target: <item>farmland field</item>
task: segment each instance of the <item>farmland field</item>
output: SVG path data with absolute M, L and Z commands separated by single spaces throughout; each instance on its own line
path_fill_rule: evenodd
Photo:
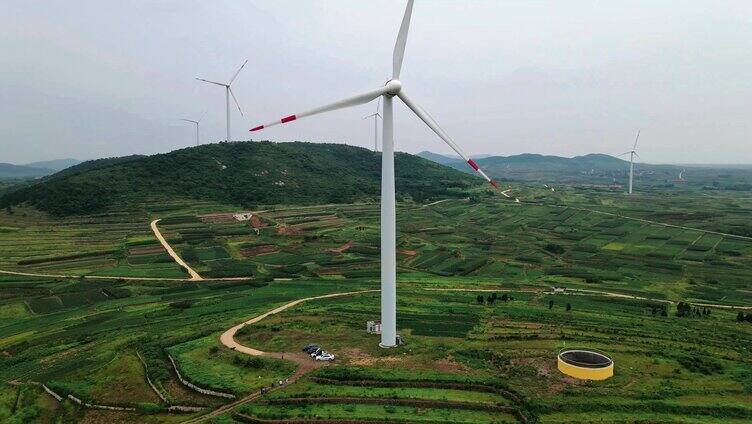
M 557 186 L 555 193 L 535 183 L 513 187 L 518 203 L 477 189 L 466 197 L 428 205 L 402 198 L 398 205 L 398 329 L 407 345 L 393 350 L 380 349 L 377 336 L 365 333 L 366 321 L 379 319 L 379 293 L 307 301 L 240 330 L 235 339 L 243 345 L 269 352 L 299 352 L 302 346 L 315 341 L 338 356 L 334 364 L 304 371 L 291 359 L 251 357 L 222 346 L 218 336 L 228 328 L 291 301 L 319 295 L 379 289 L 379 204 L 367 203 L 306 206 L 266 205 L 240 221 L 232 214 L 245 210 L 235 205 L 181 201 L 143 206 L 142 210 L 57 219 L 25 206 L 0 214 L 0 272 L 0 311 L 0 422 L 177 422 L 196 417 L 297 375 L 293 382 L 260 398 L 248 399 L 212 419 L 220 422 L 297 419 L 339 420 L 348 418 L 396 422 L 645 422 L 740 423 L 752 421 L 752 323 L 736 318 L 752 311 L 752 199 L 721 191 L 703 197 L 689 189 L 677 189 L 666 195 L 656 190 L 628 198 L 621 193 L 596 187 Z M 598 383 L 574 380 L 556 370 L 556 351 L 575 346 L 593 347 L 609 353 L 615 361 L 615 377 Z M 189 276 L 167 253 L 148 226 L 153 219 L 171 247 L 203 280 L 189 281 Z M 69 397 L 126 411 L 98 410 L 79 406 Z M 181 382 L 178 374 L 190 385 L 227 396 L 200 393 Z M 678 302 L 690 303 L 690 314 L 679 314 Z M 45 392 L 41 384 L 64 398 L 60 403 Z M 192 407 L 184 412 L 169 411 L 170 406 Z

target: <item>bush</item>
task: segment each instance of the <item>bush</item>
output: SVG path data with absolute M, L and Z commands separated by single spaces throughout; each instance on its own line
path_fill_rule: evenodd
M 551 253 L 556 254 L 563 254 L 565 251 L 564 247 L 560 245 L 552 243 L 550 243 L 545 246 L 545 250 Z
M 153 403 L 143 402 L 145 403 L 138 403 L 136 406 L 136 412 L 143 414 L 153 414 L 161 412 L 162 408 L 158 405 Z
M 690 356 L 684 356 L 677 359 L 682 366 L 691 372 L 705 374 L 705 375 L 722 374 L 724 370 L 723 364 L 714 359 L 695 353 Z

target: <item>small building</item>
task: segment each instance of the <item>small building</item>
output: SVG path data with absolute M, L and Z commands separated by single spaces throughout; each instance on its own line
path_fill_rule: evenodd
M 381 321 L 368 321 L 367 324 L 367 328 L 366 330 L 368 334 L 381 334 L 382 330 L 382 326 Z
M 249 212 L 242 212 L 244 213 L 239 213 L 233 214 L 234 219 L 238 221 L 247 221 L 252 219 L 253 214 Z

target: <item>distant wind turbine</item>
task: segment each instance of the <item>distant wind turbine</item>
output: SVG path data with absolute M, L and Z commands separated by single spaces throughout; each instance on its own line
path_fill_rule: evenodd
M 376 112 L 370 115 L 365 116 L 363 119 L 373 118 L 374 120 L 374 152 L 378 152 L 378 120 L 382 117 L 380 113 L 379 114 L 380 99 L 381 101 L 380 97 L 379 100 L 377 104 L 377 107 Z
M 198 120 L 182 119 L 181 120 L 183 121 L 195 124 L 196 128 L 196 146 L 199 146 L 200 142 L 199 127 L 200 122 L 203 117 Z
M 226 128 L 227 134 L 226 141 L 230 143 L 231 139 L 230 100 L 229 100 L 231 95 L 241 115 L 244 116 L 239 104 L 231 88 L 232 84 L 245 65 L 247 64 L 248 60 L 245 61 L 236 72 L 227 84 L 208 80 L 200 78 L 195 78 L 200 81 L 225 87 L 226 93 Z
M 498 184 L 483 172 L 424 109 L 408 97 L 399 79 L 407 40 L 414 0 L 408 0 L 393 52 L 393 72 L 390 80 L 383 86 L 346 99 L 254 127 L 250 131 L 257 131 L 280 124 L 285 124 L 304 117 L 364 104 L 381 97 L 383 101 L 381 207 L 381 322 L 382 326 L 380 347 L 397 347 L 396 318 L 396 224 L 394 156 L 393 100 L 396 96 L 431 129 L 476 171 L 481 175 L 493 186 L 498 188 Z
M 635 156 L 639 158 L 639 156 L 636 151 L 636 147 L 639 139 L 640 133 L 639 129 L 633 146 L 633 149 L 618 156 L 622 156 L 630 153 L 630 162 L 629 183 L 629 187 L 628 194 L 633 194 L 633 186 L 634 160 Z

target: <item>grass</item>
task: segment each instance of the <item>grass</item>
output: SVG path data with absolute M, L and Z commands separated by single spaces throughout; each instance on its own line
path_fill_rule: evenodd
M 498 383 L 523 396 L 528 413 L 544 422 L 613 421 L 632 419 L 684 422 L 743 422 L 751 419 L 752 325 L 736 322 L 736 312 L 717 308 L 702 317 L 678 318 L 672 305 L 666 317 L 653 313 L 662 300 L 752 305 L 752 242 L 646 223 L 579 209 L 583 208 L 649 219 L 662 218 L 710 231 L 744 227 L 751 200 L 721 193 L 710 202 L 685 192 L 672 196 L 647 194 L 627 199 L 619 194 L 574 187 L 557 187 L 556 193 L 522 185 L 520 195 L 540 199 L 540 204 L 518 204 L 492 199 L 452 200 L 427 207 L 407 202 L 398 203 L 398 328 L 408 345 L 392 351 L 378 348 L 378 336 L 365 334 L 365 322 L 379 317 L 378 293 L 304 303 L 240 331 L 241 343 L 271 352 L 298 351 L 305 343 L 318 342 L 337 355 L 336 363 L 317 376 L 341 374 L 359 378 L 417 381 L 435 380 Z M 185 279 L 185 273 L 163 255 L 147 227 L 150 219 L 176 217 L 160 222 L 160 228 L 179 253 L 195 252 L 189 263 L 205 276 L 253 276 L 249 282 L 192 282 L 58 279 L 0 275 L 0 381 L 44 381 L 72 392 L 118 404 L 156 401 L 132 352 L 145 344 L 172 353 L 186 378 L 199 385 L 245 394 L 292 374 L 294 366 L 276 361 L 247 363 L 235 360 L 236 353 L 218 346 L 218 335 L 229 327 L 292 300 L 320 294 L 378 288 L 378 204 L 267 208 L 259 235 L 236 222 L 208 223 L 196 217 L 204 213 L 238 211 L 237 206 L 175 201 L 138 212 L 54 220 L 20 206 L 12 216 L 0 212 L 0 226 L 17 230 L 0 232 L 0 269 L 33 272 Z M 424 410 L 396 406 L 315 404 L 304 408 L 258 402 L 242 408 L 262 414 L 375 417 L 490 422 L 516 418 L 469 411 Z M 319 383 L 307 377 L 270 397 L 346 396 L 511 403 L 499 394 L 442 388 L 365 387 Z M 616 361 L 616 376 L 604 382 L 574 382 L 555 369 L 555 351 L 566 346 L 589 346 L 607 351 Z M 431 291 L 437 288 L 498 290 L 514 299 L 477 305 L 475 293 Z M 631 294 L 655 300 L 622 299 L 591 294 L 547 294 L 552 286 Z M 43 394 L 36 403 L 46 418 L 59 414 Z M 269 245 L 276 253 L 243 257 L 240 250 Z M 8 405 L 17 387 L 2 384 L 0 405 Z M 70 257 L 80 252 L 114 252 L 103 258 Z M 34 265 L 17 265 L 23 259 L 60 258 Z M 170 421 L 170 417 L 158 414 L 143 417 L 142 422 Z M 176 400 L 185 403 L 201 400 L 177 391 Z M 352 248 L 340 253 L 335 250 L 352 241 Z M 7 406 L 0 406 L 0 418 L 8 416 Z M 557 207 L 554 202 L 568 202 L 569 208 Z
M 234 352 L 224 349 L 213 352 L 212 347 L 217 347 L 217 341 L 215 337 L 206 337 L 174 346 L 169 349 L 184 377 L 200 387 L 240 394 L 249 393 L 271 385 L 292 375 L 295 370 L 295 365 L 288 361 L 260 358 L 250 366 L 239 360 L 244 358 Z

